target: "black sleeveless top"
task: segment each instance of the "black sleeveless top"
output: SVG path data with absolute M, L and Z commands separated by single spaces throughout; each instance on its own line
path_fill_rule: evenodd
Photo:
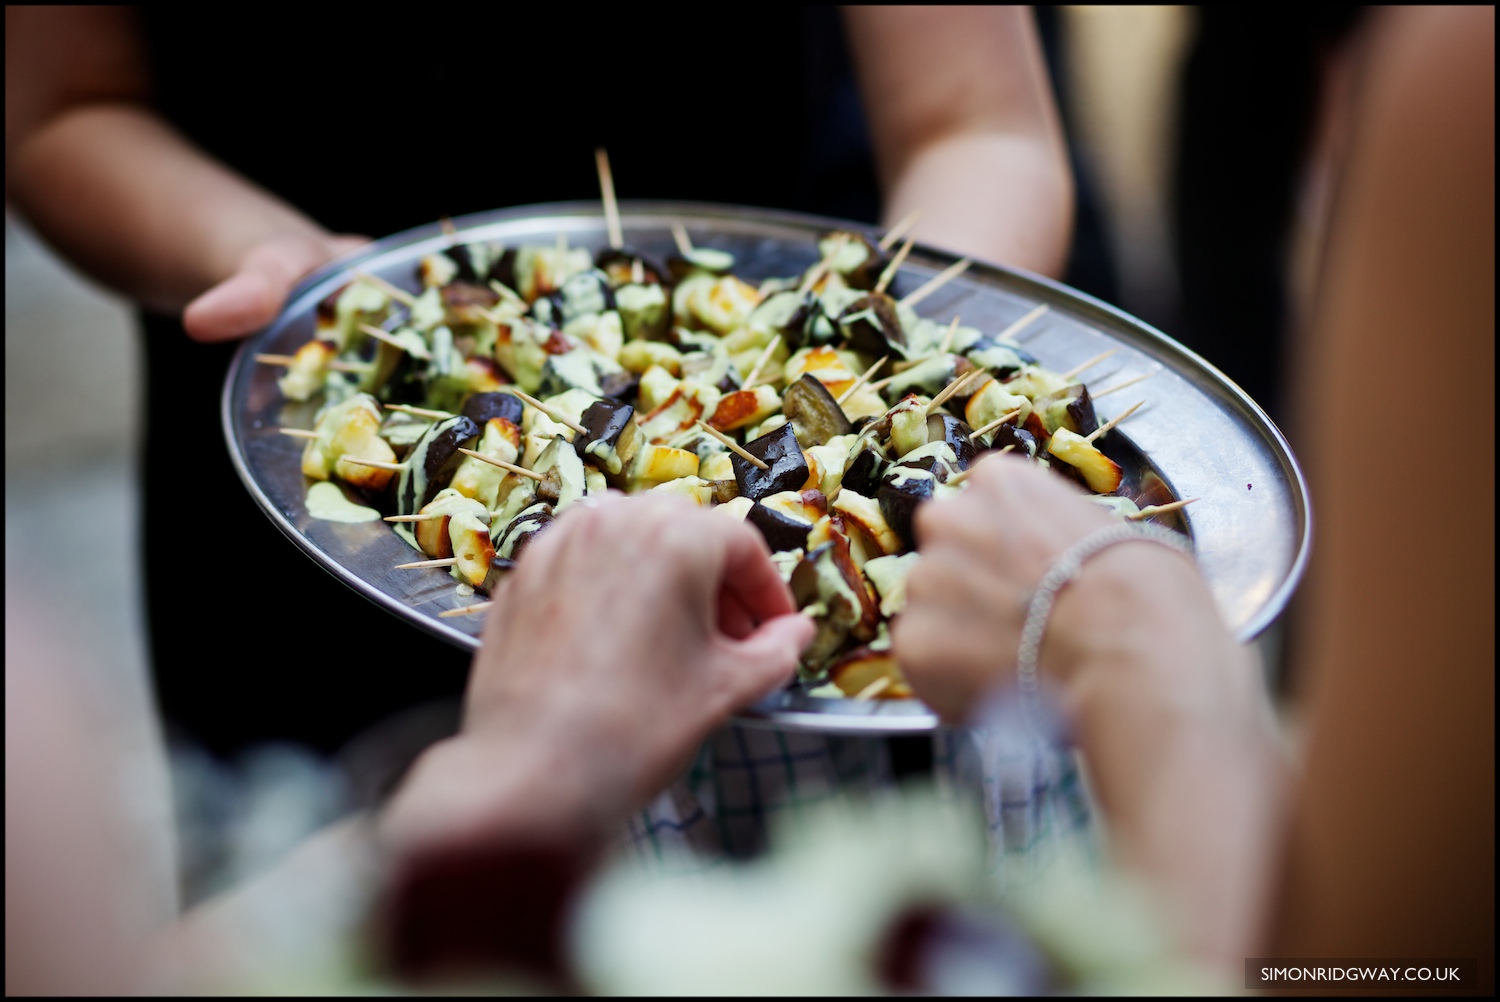
M 862 114 L 836 14 L 828 8 L 738 14 L 733 22 L 706 14 L 572 8 L 568 23 L 510 4 L 433 16 L 366 9 L 326 21 L 178 6 L 142 12 L 159 111 L 200 147 L 333 230 L 377 237 L 447 216 L 511 205 L 598 197 L 592 150 L 608 148 L 620 197 L 688 199 L 795 209 L 874 222 L 879 204 Z M 144 531 L 149 630 L 158 699 L 167 722 L 222 755 L 263 739 L 290 739 L 328 751 L 383 717 L 429 698 L 461 693 L 470 657 L 395 619 L 317 568 L 260 513 L 232 468 L 218 420 L 218 398 L 234 346 L 191 343 L 175 317 L 148 316 Z

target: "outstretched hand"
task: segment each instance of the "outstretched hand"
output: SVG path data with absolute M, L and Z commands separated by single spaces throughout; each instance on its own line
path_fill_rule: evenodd
M 183 326 L 194 340 L 214 342 L 243 337 L 269 324 L 281 309 L 295 284 L 303 277 L 329 260 L 354 250 L 368 242 L 368 238 L 299 231 L 281 234 L 258 243 L 247 251 L 235 273 L 197 297 L 183 311 Z
M 492 838 L 520 828 L 602 835 L 646 801 L 684 767 L 703 738 L 737 710 L 789 678 L 814 626 L 797 612 L 759 534 L 748 525 L 669 496 L 609 497 L 572 508 L 532 544 L 495 596 L 471 677 L 462 733 L 425 754 L 387 814 L 386 833 L 399 845 Z

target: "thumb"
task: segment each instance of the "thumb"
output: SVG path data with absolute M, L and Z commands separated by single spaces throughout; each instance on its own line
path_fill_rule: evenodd
M 272 322 L 295 284 L 305 275 L 335 256 L 352 250 L 366 241 L 359 237 L 322 237 L 298 234 L 274 238 L 252 249 L 242 261 L 239 270 L 189 303 L 183 314 L 183 324 L 188 334 L 196 340 L 213 342 L 232 339 L 248 335 Z
M 807 617 L 800 614 L 788 614 L 769 619 L 743 639 L 725 641 L 715 667 L 735 708 L 760 698 L 790 678 L 804 649 L 812 640 L 816 630 L 815 624 Z

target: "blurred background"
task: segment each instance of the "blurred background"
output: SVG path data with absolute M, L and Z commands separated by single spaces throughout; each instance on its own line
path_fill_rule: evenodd
M 1295 15 L 1185 7 L 1068 7 L 1040 9 L 1038 18 L 1071 142 L 1080 195 L 1077 234 L 1066 280 L 1141 317 L 1194 348 L 1240 383 L 1284 427 L 1281 350 L 1312 282 L 1329 164 L 1340 140 L 1343 48 L 1358 8 L 1331 8 Z M 177 743 L 168 757 L 152 712 L 137 546 L 140 346 L 132 307 L 66 267 L 7 209 L 6 224 L 6 578 L 47 598 L 91 656 L 91 685 L 120 748 L 119 779 L 147 860 L 153 910 L 162 915 L 268 863 L 350 803 L 347 776 L 297 747 L 270 747 L 228 764 Z M 1279 669 L 1277 629 L 1262 642 L 1277 695 L 1295 692 Z

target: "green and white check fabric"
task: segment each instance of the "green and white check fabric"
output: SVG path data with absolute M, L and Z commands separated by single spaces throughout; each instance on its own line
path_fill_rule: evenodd
M 631 820 L 618 848 L 646 866 L 679 866 L 685 858 L 706 869 L 753 855 L 764 847 L 769 826 L 820 802 L 845 795 L 866 795 L 895 786 L 887 743 L 884 739 L 835 737 L 729 725 L 709 737 L 687 774 Z M 1092 843 L 1091 807 L 1075 754 L 1056 728 L 1043 735 L 1029 725 L 1015 700 L 999 700 L 987 710 L 981 726 L 942 730 L 933 736 L 933 778 L 938 790 L 952 797 L 975 797 L 982 803 L 992 859 L 997 867 L 1018 863 L 1036 848 L 1061 838 Z

